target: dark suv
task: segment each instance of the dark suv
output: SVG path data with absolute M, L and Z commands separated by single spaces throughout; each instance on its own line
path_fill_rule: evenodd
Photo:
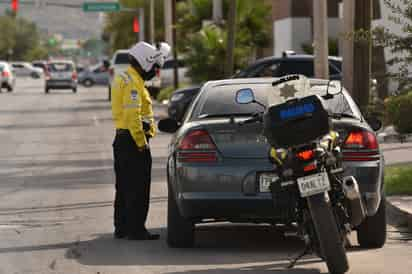
M 302 74 L 309 78 L 314 78 L 314 55 L 299 55 L 293 54 L 289 55 L 285 53 L 282 57 L 269 57 L 257 60 L 256 62 L 234 75 L 234 78 L 270 77 L 280 77 L 292 74 Z M 341 80 L 341 76 L 342 58 L 329 56 L 329 69 L 330 79 L 335 80 Z
M 280 77 L 291 74 L 301 74 L 306 76 L 309 78 L 314 78 L 314 55 L 304 55 L 288 54 L 285 52 L 282 57 L 269 57 L 257 60 L 257 61 L 234 75 L 232 78 L 243 78 L 266 77 Z M 175 91 L 172 95 L 169 103 L 168 112 L 168 116 L 180 122 L 193 98 L 197 95 L 200 89 L 200 85 L 196 87 L 184 88 Z M 341 80 L 341 75 L 342 59 L 338 57 L 333 57 L 329 56 L 329 67 L 330 79 L 335 80 Z

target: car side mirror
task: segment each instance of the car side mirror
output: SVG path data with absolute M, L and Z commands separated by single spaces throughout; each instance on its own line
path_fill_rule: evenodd
M 380 130 L 382 127 L 382 121 L 375 117 L 370 117 L 366 119 L 366 120 L 373 130 L 376 131 Z
M 248 88 L 246 88 L 244 89 L 238 90 L 236 94 L 236 103 L 241 104 L 249 104 L 255 101 L 255 99 L 254 94 L 252 90 Z
M 179 129 L 180 125 L 175 119 L 169 118 L 165 118 L 167 119 L 161 119 L 158 123 L 158 129 L 163 132 L 170 133 L 174 133 Z

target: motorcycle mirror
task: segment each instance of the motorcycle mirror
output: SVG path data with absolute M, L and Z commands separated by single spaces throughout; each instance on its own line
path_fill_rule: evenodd
M 327 85 L 327 89 L 326 94 L 327 96 L 332 95 L 332 96 L 335 95 L 341 94 L 343 91 L 343 86 L 340 81 L 334 80 L 330 80 Z
M 241 89 L 237 91 L 236 96 L 236 103 L 241 104 L 249 104 L 255 101 L 254 93 L 253 92 L 250 88 L 245 88 L 247 89 Z

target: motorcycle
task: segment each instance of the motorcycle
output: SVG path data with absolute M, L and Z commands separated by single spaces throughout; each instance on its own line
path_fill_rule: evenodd
M 299 237 L 305 242 L 305 251 L 291 262 L 290 268 L 301 258 L 308 253 L 315 253 L 325 261 L 330 272 L 339 274 L 347 272 L 349 268 L 345 247 L 346 240 L 352 229 L 358 226 L 366 216 L 357 181 L 353 176 L 344 177 L 343 173 L 341 149 L 341 141 L 337 132 L 333 131 L 329 114 L 324 106 L 324 101 L 332 98 L 343 90 L 339 82 L 329 82 L 326 89 L 326 94 L 322 96 L 312 93 L 309 80 L 305 77 L 300 75 L 289 75 L 273 82 L 273 90 L 268 91 L 268 106 L 256 101 L 252 89 L 240 89 L 236 95 L 236 103 L 241 104 L 250 104 L 254 103 L 260 105 L 265 110 L 240 123 L 240 125 L 259 122 L 263 123 L 263 135 L 271 146 L 269 157 L 274 166 L 274 172 L 277 176 L 268 179 L 274 207 L 282 212 L 282 222 L 295 228 Z

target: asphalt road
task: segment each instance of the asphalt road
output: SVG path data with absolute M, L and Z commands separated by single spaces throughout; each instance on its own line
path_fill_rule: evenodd
M 105 274 L 152 273 L 195 274 L 276 273 L 312 274 L 327 273 L 325 264 L 314 257 L 306 257 L 292 270 L 284 269 L 290 258 L 302 249 L 302 242 L 293 238 L 285 238 L 265 226 L 232 225 L 202 226 L 197 234 L 196 249 L 170 249 L 166 247 L 165 238 L 167 196 L 165 177 L 166 153 L 169 136 L 161 134 L 152 142 L 152 149 L 154 162 L 151 204 L 148 228 L 161 234 L 161 240 L 153 242 L 133 242 L 112 239 L 112 221 L 113 179 L 111 146 L 113 135 L 109 105 L 105 99 L 107 94 L 104 88 L 80 89 L 78 95 L 67 91 L 53 91 L 48 95 L 44 95 L 41 81 L 19 79 L 16 93 L 0 93 L 0 274 L 95 273 Z M 354 236 L 352 240 L 354 247 L 349 250 L 351 273 L 361 274 L 396 273 L 410 274 L 412 267 L 412 235 L 400 232 L 397 228 L 388 226 L 388 244 L 381 250 L 359 250 Z M 155 110 L 157 116 L 163 115 L 164 108 L 156 105 Z

